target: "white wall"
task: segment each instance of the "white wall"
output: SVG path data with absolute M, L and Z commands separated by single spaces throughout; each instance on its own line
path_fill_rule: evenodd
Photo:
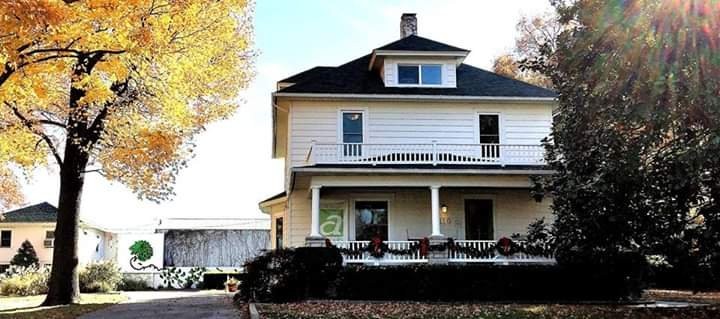
M 86 227 L 81 227 L 78 240 L 78 255 L 80 264 L 84 264 L 106 260 L 106 250 L 108 250 L 110 244 L 105 232 L 94 228 Z
M 313 139 L 319 143 L 341 143 L 339 114 L 343 110 L 365 111 L 365 143 L 430 143 L 434 142 L 447 144 L 472 144 L 479 143 L 479 124 L 478 115 L 482 113 L 500 114 L 501 144 L 539 145 L 541 140 L 550 134 L 552 121 L 552 104 L 532 104 L 460 103 L 358 102 L 301 101 L 292 101 L 290 108 L 289 166 L 301 166 L 308 165 L 306 159 Z
M 141 263 L 145 265 L 153 264 L 161 268 L 163 267 L 164 254 L 164 233 L 151 233 L 121 233 L 117 234 L 117 262 L 123 272 L 136 272 L 130 265 L 131 254 L 129 249 L 137 240 L 145 240 L 149 242 L 153 249 L 153 255 L 150 260 Z

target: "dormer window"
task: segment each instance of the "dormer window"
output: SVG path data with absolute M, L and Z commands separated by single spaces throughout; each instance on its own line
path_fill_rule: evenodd
M 438 64 L 398 64 L 398 83 L 401 85 L 442 85 L 442 65 Z

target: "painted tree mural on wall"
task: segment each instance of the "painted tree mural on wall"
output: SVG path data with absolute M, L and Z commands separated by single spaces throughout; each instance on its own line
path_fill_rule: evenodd
M 194 136 L 210 123 L 230 116 L 236 108 L 238 91 L 247 86 L 252 76 L 251 24 L 252 6 L 245 0 L 131 0 L 127 1 L 101 0 L 3 1 L 0 7 L 0 115 L 0 207 L 6 207 L 21 201 L 17 179 L 39 167 L 52 166 L 59 168 L 60 191 L 53 265 L 46 305 L 67 304 L 78 300 L 77 263 L 78 214 L 86 172 L 96 172 L 110 180 L 123 183 L 141 198 L 160 201 L 172 196 L 174 177 L 192 155 Z

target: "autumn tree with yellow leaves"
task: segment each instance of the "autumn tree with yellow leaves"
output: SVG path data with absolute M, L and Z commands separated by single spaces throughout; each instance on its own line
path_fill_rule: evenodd
M 142 199 L 160 201 L 172 196 L 175 175 L 192 155 L 193 136 L 210 123 L 230 116 L 236 108 L 238 92 L 247 86 L 252 74 L 252 5 L 245 0 L 17 0 L 0 2 L 0 88 L 0 210 L 21 202 L 19 179 L 40 167 L 57 165 L 60 181 L 56 237 L 49 291 L 45 305 L 69 304 L 78 301 L 77 258 L 78 218 L 85 173 L 96 172 L 110 180 L 124 183 Z

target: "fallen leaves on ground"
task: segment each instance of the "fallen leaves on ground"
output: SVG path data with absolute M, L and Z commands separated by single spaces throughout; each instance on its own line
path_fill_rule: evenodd
M 494 304 L 458 304 L 436 303 L 392 302 L 323 302 L 313 302 L 278 304 L 263 304 L 257 306 L 263 318 L 280 319 L 290 318 L 305 319 L 380 319 L 384 318 L 403 319 L 444 318 L 525 319 L 550 319 L 561 318 L 590 319 L 605 319 L 628 318 L 649 319 L 664 318 L 668 319 L 681 318 L 696 318 L 701 319 L 720 318 L 720 307 L 716 306 L 681 308 L 642 308 L 614 305 L 532 305 L 510 304 L 506 305 Z

